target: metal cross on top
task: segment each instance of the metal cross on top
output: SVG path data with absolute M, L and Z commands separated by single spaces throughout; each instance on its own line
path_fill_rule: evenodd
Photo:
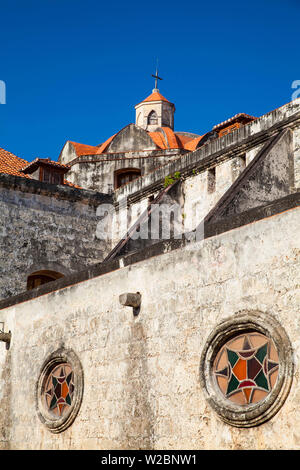
M 155 89 L 157 89 L 157 82 L 158 78 L 160 80 L 164 80 L 158 76 L 158 71 L 156 67 L 156 73 L 154 76 L 152 73 L 152 77 L 156 78 L 155 79 Z

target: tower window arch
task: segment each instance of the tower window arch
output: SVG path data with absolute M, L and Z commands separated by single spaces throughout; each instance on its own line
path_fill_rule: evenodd
M 58 272 L 54 271 L 44 270 L 40 270 L 42 271 L 37 271 L 30 274 L 27 279 L 27 290 L 30 290 L 35 288 L 46 283 L 53 281 L 62 277 L 64 277 L 64 275 Z
M 158 123 L 158 118 L 157 113 L 153 110 L 149 113 L 147 121 L 148 125 L 157 125 Z

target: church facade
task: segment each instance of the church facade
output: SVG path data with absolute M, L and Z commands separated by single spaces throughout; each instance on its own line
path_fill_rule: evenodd
M 2 225 L 0 297 L 0 444 L 2 449 L 300 449 L 299 378 L 299 262 L 300 98 L 258 118 L 241 113 L 217 125 L 204 135 L 174 130 L 175 106 L 155 88 L 150 96 L 135 106 L 136 120 L 97 146 L 67 141 L 57 161 L 39 158 L 30 163 L 0 149 L 0 198 Z

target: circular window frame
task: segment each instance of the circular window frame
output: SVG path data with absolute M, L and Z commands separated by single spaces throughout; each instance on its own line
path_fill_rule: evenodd
M 69 427 L 73 422 L 77 415 L 81 405 L 83 393 L 84 380 L 83 379 L 83 370 L 80 362 L 74 351 L 65 349 L 60 349 L 52 353 L 45 361 L 44 361 L 36 387 L 36 405 L 39 418 L 44 425 L 53 433 L 60 433 Z M 72 404 L 65 414 L 57 419 L 47 408 L 45 404 L 45 386 L 50 372 L 58 365 L 69 363 L 74 374 L 74 391 L 72 399 Z
M 201 355 L 200 364 L 200 382 L 206 399 L 214 410 L 224 422 L 236 427 L 252 427 L 257 426 L 272 418 L 277 413 L 284 403 L 288 395 L 292 382 L 294 368 L 292 347 L 289 339 L 281 324 L 274 317 L 259 311 L 252 312 L 246 311 L 242 311 L 225 320 L 215 328 L 208 338 L 205 344 Z M 213 366 L 215 358 L 225 343 L 237 336 L 249 332 L 255 332 L 260 333 L 273 340 L 275 346 L 278 354 L 279 362 L 279 370 L 277 380 L 273 388 L 267 396 L 257 403 L 246 405 L 239 405 L 232 402 L 225 397 L 217 386 L 213 371 Z

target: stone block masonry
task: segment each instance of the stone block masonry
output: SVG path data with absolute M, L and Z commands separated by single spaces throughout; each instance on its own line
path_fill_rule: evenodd
M 0 298 L 5 298 L 27 290 L 27 276 L 35 271 L 46 270 L 57 271 L 64 275 L 79 271 L 94 263 L 103 259 L 111 247 L 110 243 L 96 238 L 96 229 L 97 223 L 96 210 L 98 205 L 110 202 L 110 197 L 89 191 L 57 186 L 2 174 L 0 178 L 0 260 Z

